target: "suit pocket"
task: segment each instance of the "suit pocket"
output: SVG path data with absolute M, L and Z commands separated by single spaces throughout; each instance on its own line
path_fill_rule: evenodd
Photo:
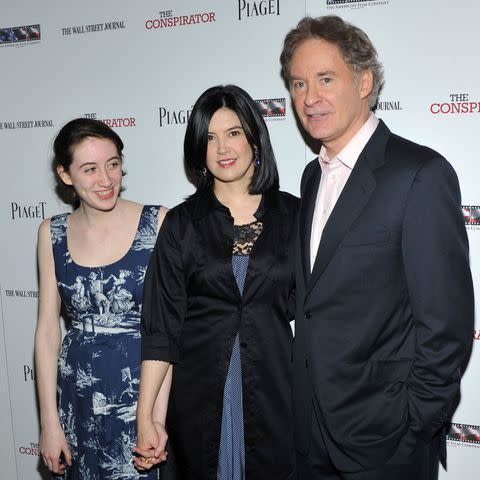
M 390 238 L 390 231 L 385 229 L 369 231 L 352 231 L 347 234 L 344 238 L 342 244 L 344 247 L 367 246 L 371 246 L 383 244 L 389 242 Z
M 411 367 L 411 360 L 407 359 L 402 359 L 398 360 L 377 361 L 373 366 L 372 373 L 372 382 L 383 389 L 383 394 L 385 399 L 389 398 L 393 399 L 404 396 L 406 392 L 407 380 Z

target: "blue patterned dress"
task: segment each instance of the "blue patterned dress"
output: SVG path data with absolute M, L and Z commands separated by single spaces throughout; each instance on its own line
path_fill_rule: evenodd
M 217 480 L 245 480 L 245 453 L 242 380 L 240 345 L 240 337 L 238 333 L 235 338 L 224 388 L 219 456 L 217 472 Z M 250 254 L 254 244 L 263 230 L 263 223 L 257 220 L 249 224 L 234 226 L 234 239 L 232 261 L 232 268 L 236 283 L 241 295 L 243 294 Z
M 61 346 L 58 369 L 58 404 L 60 420 L 73 456 L 72 468 L 67 466 L 64 478 L 68 480 L 107 480 L 158 479 L 158 470 L 141 474 L 131 465 L 132 451 L 136 441 L 135 416 L 140 370 L 140 318 L 144 278 L 149 259 L 156 240 L 159 206 L 144 206 L 133 243 L 125 256 L 112 264 L 101 267 L 86 267 L 76 264 L 71 257 L 67 244 L 67 213 L 51 218 L 51 233 L 57 283 L 69 326 Z

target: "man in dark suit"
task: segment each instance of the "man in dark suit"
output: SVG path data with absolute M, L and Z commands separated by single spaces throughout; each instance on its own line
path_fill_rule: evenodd
M 287 35 L 281 57 L 283 77 L 288 84 L 299 121 L 309 135 L 322 143 L 319 157 L 306 166 L 301 185 L 300 246 L 297 263 L 297 304 L 294 367 L 295 432 L 299 479 L 386 480 L 437 479 L 438 458 L 445 448 L 445 423 L 454 398 L 459 389 L 461 364 L 471 339 L 473 327 L 473 290 L 468 258 L 468 244 L 461 208 L 459 185 L 454 170 L 439 153 L 393 134 L 373 112 L 383 80 L 382 68 L 370 39 L 363 31 L 332 15 L 315 19 L 305 18 Z

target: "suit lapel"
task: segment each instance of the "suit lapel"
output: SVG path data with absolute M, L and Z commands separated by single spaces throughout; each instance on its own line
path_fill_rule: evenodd
M 381 120 L 379 125 L 360 155 L 340 196 L 324 228 L 311 276 L 307 282 L 306 292 L 307 296 L 324 271 L 351 226 L 365 207 L 375 189 L 376 183 L 373 170 L 384 163 L 385 149 L 390 132 Z
M 317 281 L 327 266 L 330 260 L 350 227 L 367 203 L 375 187 L 375 181 L 373 175 L 366 165 L 358 164 L 358 168 L 354 168 L 327 222 L 323 231 L 318 251 L 310 279 L 307 285 L 307 293 Z
M 306 284 L 311 273 L 310 256 L 310 247 L 311 229 L 317 194 L 321 175 L 321 170 L 318 162 L 313 173 L 307 181 L 305 185 L 304 194 L 302 197 L 302 202 L 300 214 L 300 243 L 302 264 L 305 282 Z

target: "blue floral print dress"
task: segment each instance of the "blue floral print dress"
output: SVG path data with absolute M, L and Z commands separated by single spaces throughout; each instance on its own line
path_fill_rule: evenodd
M 100 267 L 87 267 L 76 264 L 69 253 L 67 242 L 67 214 L 54 216 L 51 220 L 51 234 L 57 282 L 68 326 L 60 351 L 58 369 L 58 404 L 60 420 L 73 456 L 73 463 L 61 478 L 68 480 L 105 480 L 158 479 L 158 470 L 140 474 L 131 463 L 132 453 L 136 438 L 135 417 L 140 368 L 140 321 L 144 278 L 149 259 L 156 240 L 159 206 L 144 206 L 133 243 L 125 256 L 112 264 Z

